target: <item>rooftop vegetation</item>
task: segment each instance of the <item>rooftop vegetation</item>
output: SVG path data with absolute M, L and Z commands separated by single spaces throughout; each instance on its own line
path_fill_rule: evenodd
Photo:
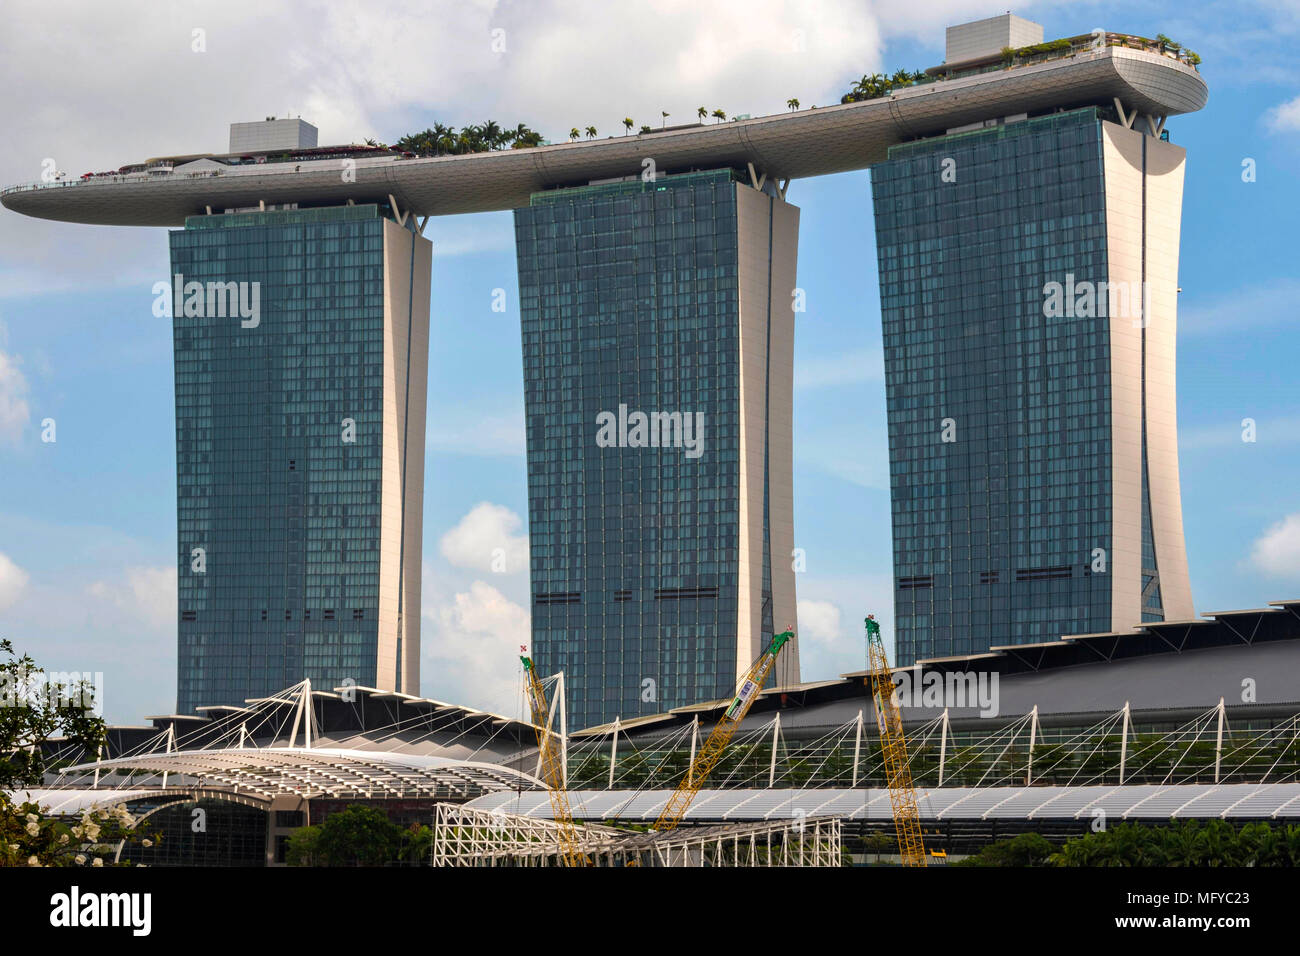
M 1095 41 L 1093 33 L 1070 38 L 1064 38 L 1016 48 L 1008 47 L 1002 49 L 1001 54 L 1003 64 L 1008 66 L 1017 65 L 1036 58 L 1052 58 L 1053 54 L 1064 55 L 1076 50 L 1089 48 Z M 1154 40 L 1134 35 L 1120 34 L 1106 34 L 1106 45 L 1146 50 L 1163 54 L 1173 54 L 1178 59 L 1194 67 L 1202 63 L 1199 55 L 1163 34 L 1158 34 Z
M 542 145 L 543 136 L 522 123 L 512 129 L 504 128 L 492 119 L 480 125 L 471 125 L 458 129 L 437 123 L 423 131 L 406 135 L 399 139 L 392 148 L 422 156 L 458 155 L 514 148 L 524 148 Z
M 868 75 L 864 74 L 859 80 L 855 81 L 849 91 L 842 96 L 840 102 L 846 103 L 870 100 L 887 95 L 895 90 L 912 86 L 920 83 L 932 81 L 926 73 L 920 71 L 910 72 L 903 68 L 890 75 L 875 73 Z

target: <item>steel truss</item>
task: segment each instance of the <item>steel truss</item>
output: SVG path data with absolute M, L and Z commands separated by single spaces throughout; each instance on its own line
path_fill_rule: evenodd
M 684 829 L 663 833 L 622 830 L 591 824 L 575 828 L 580 849 L 597 866 L 837 867 L 843 865 L 840 819 L 820 817 Z M 466 867 L 485 866 L 562 866 L 561 827 L 549 820 L 441 803 L 436 808 L 432 860 L 434 866 Z

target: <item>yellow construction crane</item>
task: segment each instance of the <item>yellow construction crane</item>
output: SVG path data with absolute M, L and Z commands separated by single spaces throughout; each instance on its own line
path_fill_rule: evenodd
M 927 860 L 920 823 L 918 805 L 911 775 L 900 710 L 894 696 L 894 684 L 881 637 L 881 628 L 872 614 L 865 619 L 870 675 L 867 680 L 874 699 L 887 784 L 891 802 L 900 855 L 904 866 L 927 866 Z
M 548 788 L 554 821 L 557 825 L 561 859 L 568 867 L 581 867 L 589 865 L 589 861 L 581 851 L 577 832 L 570 809 L 562 759 L 556 735 L 548 729 L 549 708 L 544 688 L 530 657 L 521 655 L 525 673 L 526 689 L 532 713 L 532 720 L 537 735 L 539 756 L 543 779 Z
M 724 750 L 757 697 L 783 646 L 794 637 L 792 630 L 774 636 L 770 644 L 740 681 L 734 698 L 711 732 L 704 745 L 692 762 L 679 785 L 667 802 L 653 829 L 659 832 L 671 831 L 680 823 L 697 793 L 721 758 Z

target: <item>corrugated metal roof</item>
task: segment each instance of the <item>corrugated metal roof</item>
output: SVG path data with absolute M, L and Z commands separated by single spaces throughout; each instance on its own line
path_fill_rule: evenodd
M 917 794 L 921 819 L 926 822 L 994 820 L 1089 820 L 1100 810 L 1109 820 L 1222 819 L 1300 819 L 1300 783 L 1276 784 L 1202 784 L 1058 787 L 1054 786 L 918 789 Z M 721 822 L 790 819 L 833 816 L 848 820 L 891 821 L 893 811 L 886 790 L 826 788 L 820 789 L 701 790 L 684 819 L 691 822 Z M 653 822 L 661 811 L 671 791 L 572 791 L 569 798 L 575 819 Z M 470 808 L 551 819 L 551 803 L 545 791 L 491 793 L 468 802 Z

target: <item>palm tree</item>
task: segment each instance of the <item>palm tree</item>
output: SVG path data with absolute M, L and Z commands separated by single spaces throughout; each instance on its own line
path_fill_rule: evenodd
M 575 127 L 570 129 L 569 137 L 571 141 L 576 141 L 581 134 L 578 128 Z
M 629 135 L 634 124 L 634 120 L 629 117 L 625 117 L 622 122 Z
M 711 114 L 714 117 L 720 122 L 726 119 L 726 115 L 725 111 L 719 108 L 720 109 L 714 109 Z
M 792 112 L 798 109 L 800 103 L 797 98 L 792 98 L 787 100 L 786 105 Z
M 490 149 L 499 148 L 503 137 L 507 135 L 495 121 L 489 120 L 480 127 L 472 128 L 477 130 L 479 141 L 483 148 Z
M 665 111 L 661 111 L 661 129 L 666 125 L 666 119 L 671 115 Z
M 645 134 L 652 133 L 652 128 L 648 125 L 642 125 L 639 130 L 639 134 Z
M 706 107 L 700 106 L 697 110 L 697 115 L 700 120 L 704 120 L 708 115 L 708 111 Z
M 541 145 L 543 140 L 542 134 L 532 130 L 523 124 L 519 124 L 519 126 L 512 135 L 513 139 L 511 147 L 515 149 L 535 147 Z
M 1300 826 L 1292 825 L 1287 825 L 1281 836 L 1282 841 L 1291 866 L 1300 865 Z
M 595 126 L 587 126 L 585 130 L 586 135 L 588 139 L 593 138 L 597 135 L 597 130 Z
M 436 153 L 449 152 L 454 144 L 455 138 L 455 130 L 440 123 L 435 123 L 432 131 L 434 135 L 434 148 Z
M 859 101 L 877 98 L 885 92 L 885 77 L 878 73 L 864 76 L 855 83 L 851 92 L 851 101 Z

